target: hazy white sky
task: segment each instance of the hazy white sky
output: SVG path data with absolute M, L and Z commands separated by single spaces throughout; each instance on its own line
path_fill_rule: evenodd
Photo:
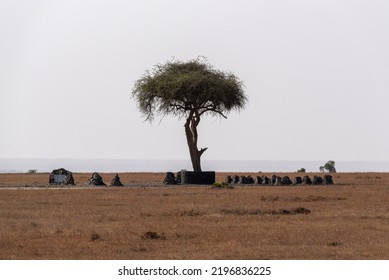
M 184 60 L 204 56 L 217 68 L 231 71 L 244 81 L 249 101 L 248 107 L 242 112 L 231 114 L 227 120 L 203 118 L 199 128 L 200 146 L 209 148 L 202 159 L 255 160 L 389 160 L 389 0 L 322 0 L 314 1 L 270 0 L 266 1 L 254 0 L 225 1 L 219 0 L 164 0 L 104 1 L 93 0 L 36 1 L 0 0 L 0 158 L 110 158 L 189 159 L 184 133 L 183 122 L 169 117 L 151 124 L 143 121 L 130 94 L 134 81 L 156 64 L 174 58 Z

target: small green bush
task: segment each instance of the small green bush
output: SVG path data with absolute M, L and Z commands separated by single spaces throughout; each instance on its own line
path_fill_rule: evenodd
M 325 171 L 332 173 L 336 173 L 335 162 L 336 161 L 331 160 L 327 162 L 324 166 L 320 166 L 319 168 L 320 172 L 327 172 Z

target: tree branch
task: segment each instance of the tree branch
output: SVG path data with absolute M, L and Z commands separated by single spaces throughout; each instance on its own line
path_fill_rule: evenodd
M 200 111 L 202 112 L 198 115 L 200 116 L 205 113 L 210 111 L 213 112 L 214 112 L 222 116 L 223 118 L 227 119 L 227 116 L 223 114 L 223 112 L 213 107 L 211 108 L 207 107 L 207 108 L 204 109 L 206 110 Z
M 186 108 L 184 106 L 177 104 L 171 104 L 168 106 L 175 108 L 177 110 L 187 111 L 186 110 Z
M 200 156 L 209 148 L 201 148 L 199 152 L 199 156 Z

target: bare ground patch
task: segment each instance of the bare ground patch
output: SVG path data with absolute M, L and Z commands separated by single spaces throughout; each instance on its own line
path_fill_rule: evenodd
M 332 197 L 316 196 L 296 197 L 289 197 L 283 196 L 285 197 L 279 196 L 261 196 L 261 201 L 288 201 L 303 202 L 307 202 L 326 201 L 336 201 L 345 200 L 348 198 L 342 197 Z

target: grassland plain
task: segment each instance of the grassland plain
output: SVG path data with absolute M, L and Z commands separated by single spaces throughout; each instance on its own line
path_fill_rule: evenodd
M 120 173 L 121 180 L 127 187 L 86 187 L 85 183 L 92 174 L 74 173 L 75 187 L 47 187 L 48 173 L 32 174 L 0 174 L 0 259 L 10 260 L 15 259 L 389 259 L 389 173 L 339 173 L 334 175 L 335 186 L 237 186 L 232 189 L 216 189 L 209 186 L 164 186 L 160 184 L 164 177 L 164 173 Z M 103 180 L 108 184 L 113 177 L 113 173 L 102 173 Z M 217 173 L 217 181 L 222 182 L 227 173 Z M 293 173 L 288 175 L 293 177 L 299 174 Z M 250 173 L 253 177 L 259 174 Z

